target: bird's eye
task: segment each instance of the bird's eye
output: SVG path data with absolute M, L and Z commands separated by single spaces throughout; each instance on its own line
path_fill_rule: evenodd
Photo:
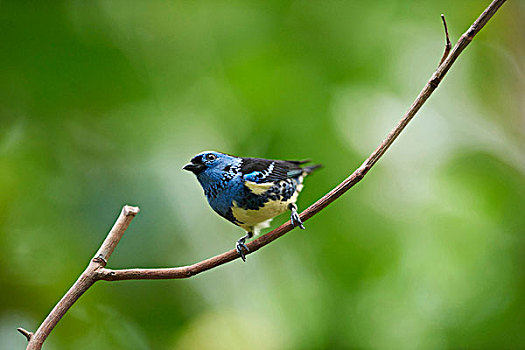
M 206 159 L 209 161 L 214 161 L 217 157 L 213 154 L 209 153 L 211 154 L 207 154 L 206 157 Z

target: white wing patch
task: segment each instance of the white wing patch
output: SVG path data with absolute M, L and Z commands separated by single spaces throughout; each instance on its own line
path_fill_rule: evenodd
M 263 172 L 262 173 L 262 178 L 266 178 L 268 175 L 272 173 L 275 166 L 275 162 L 272 162 L 269 166 L 267 170 Z
M 260 172 L 260 176 L 259 177 L 260 179 L 264 179 L 270 175 L 275 167 L 275 162 L 273 162 L 272 161 L 266 170 Z

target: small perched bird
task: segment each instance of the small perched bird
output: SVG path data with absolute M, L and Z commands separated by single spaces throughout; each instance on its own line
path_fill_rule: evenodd
M 303 224 L 297 212 L 296 200 L 302 188 L 304 177 L 322 165 L 300 167 L 310 160 L 298 161 L 272 160 L 256 158 L 243 158 L 212 151 L 207 151 L 198 154 L 192 158 L 190 163 L 186 164 L 183 169 L 194 173 L 202 187 L 209 204 L 216 213 L 247 231 L 246 235 L 239 239 L 236 243 L 236 250 L 245 262 L 245 252 L 250 251 L 245 244 L 246 240 L 258 234 L 262 228 L 268 227 L 273 218 L 287 210 L 291 210 L 291 224 L 304 229 Z

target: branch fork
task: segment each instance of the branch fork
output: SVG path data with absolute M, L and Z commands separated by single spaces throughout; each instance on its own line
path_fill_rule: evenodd
M 168 268 L 138 269 L 123 269 L 113 270 L 105 267 L 116 247 L 132 220 L 139 212 L 139 207 L 125 205 L 122 210 L 114 225 L 99 249 L 89 263 L 85 270 L 48 315 L 34 334 L 22 328 L 16 329 L 29 340 L 26 350 L 36 350 L 40 349 L 52 330 L 73 304 L 96 282 L 100 280 L 111 281 L 126 280 L 178 279 L 191 277 L 239 258 L 238 254 L 234 249 L 216 256 L 188 266 Z M 300 214 L 300 218 L 304 222 L 322 210 L 346 192 L 365 177 L 368 172 L 377 162 L 408 124 L 438 86 L 454 62 L 476 35 L 506 0 L 494 0 L 465 33 L 460 38 L 452 50 L 445 18 L 441 15 L 444 27 L 446 39 L 445 49 L 439 65 L 414 102 L 400 121 L 370 156 L 366 159 L 362 165 L 336 187 L 313 204 Z M 285 224 L 247 244 L 250 254 L 256 251 L 285 234 L 294 228 L 289 221 Z

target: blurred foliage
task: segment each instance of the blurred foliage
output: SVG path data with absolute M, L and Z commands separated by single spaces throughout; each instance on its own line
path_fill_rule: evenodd
M 298 205 L 303 209 L 340 182 L 363 161 L 401 117 L 438 64 L 444 45 L 440 14 L 445 12 L 453 41 L 480 15 L 488 0 L 378 1 L 114 1 L 0 2 L 0 251 L 0 349 L 22 349 L 26 341 L 14 331 L 19 326 L 34 330 L 87 264 L 125 203 L 142 207 L 110 261 L 110 267 L 173 266 L 188 264 L 230 249 L 243 232 L 211 212 L 194 177 L 180 169 L 194 153 L 207 149 L 268 158 L 310 158 L 326 167 L 308 179 Z M 160 349 L 525 348 L 525 136 L 525 4 L 520 1 L 508 1 L 460 58 L 438 90 L 384 158 L 358 186 L 307 223 L 307 231 L 295 231 L 248 258 L 247 264 L 237 261 L 188 280 L 98 283 L 76 303 L 46 341 L 46 349 Z M 288 218 L 284 215 L 274 221 L 274 227 Z

